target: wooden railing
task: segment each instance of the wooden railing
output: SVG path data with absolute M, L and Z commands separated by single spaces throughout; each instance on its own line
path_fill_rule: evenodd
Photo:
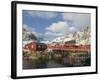
M 65 46 L 60 45 L 58 46 L 50 46 L 49 44 L 48 48 L 53 50 L 57 50 L 70 51 L 90 51 L 90 46 L 88 45 L 89 46 L 85 45 L 73 46 L 75 45 Z

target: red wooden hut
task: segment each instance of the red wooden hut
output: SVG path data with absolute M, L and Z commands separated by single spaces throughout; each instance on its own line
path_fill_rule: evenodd
M 47 47 L 47 45 L 43 43 L 32 42 L 30 43 L 29 43 L 24 46 L 24 50 L 33 51 L 44 51 Z

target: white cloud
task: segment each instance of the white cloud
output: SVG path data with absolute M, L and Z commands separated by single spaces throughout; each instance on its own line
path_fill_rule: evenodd
M 24 27 L 27 31 L 31 32 L 37 37 L 41 36 L 42 34 L 39 33 L 35 31 L 34 27 L 31 27 L 25 24 L 23 24 L 23 29 Z
M 70 27 L 68 23 L 67 24 L 67 20 L 66 22 L 64 21 L 60 21 L 56 23 L 52 23 L 50 26 L 46 27 L 47 32 L 46 30 L 45 35 L 45 36 L 49 37 L 47 36 L 53 37 L 64 36 L 69 33 L 71 32 L 75 32 L 76 30 L 74 26 L 72 27 Z
M 23 24 L 23 28 L 27 29 L 29 31 L 34 31 L 35 30 L 34 27 L 31 27 L 25 24 Z
M 43 11 L 45 12 L 41 11 L 27 11 L 29 15 L 30 14 L 32 16 L 36 16 L 42 18 L 49 19 L 53 18 L 57 16 L 57 13 L 55 12 L 51 12 Z
M 76 14 L 70 13 L 62 13 L 62 18 L 65 20 L 73 20 L 73 17 L 76 17 L 74 15 Z
M 69 31 L 72 32 L 73 32 L 77 31 L 75 27 L 69 27 Z
M 48 27 L 45 29 L 52 32 L 64 32 L 68 30 L 68 23 L 66 22 L 60 21 L 56 23 L 53 23 Z
M 45 35 L 52 36 L 56 36 L 54 37 L 59 36 L 65 35 L 63 33 L 59 33 L 47 31 L 46 33 L 45 31 Z
M 62 17 L 64 21 L 68 21 L 68 20 L 72 22 L 73 22 L 73 24 L 76 28 L 77 29 L 81 29 L 83 27 L 91 26 L 91 15 L 90 14 L 82 13 L 62 13 Z

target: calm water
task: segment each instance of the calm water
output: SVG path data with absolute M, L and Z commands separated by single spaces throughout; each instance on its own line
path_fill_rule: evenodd
M 66 67 L 73 67 L 77 66 L 75 67 L 79 66 L 90 66 L 90 61 L 89 60 L 87 61 L 86 62 L 84 65 L 81 63 L 79 62 L 81 61 L 78 61 L 73 65 L 66 62 L 68 61 L 64 61 L 64 59 L 62 63 L 59 63 L 53 60 L 45 61 L 46 62 L 37 63 L 36 61 L 24 59 L 23 62 L 23 69 L 33 69 L 46 68 L 53 68 Z M 65 58 L 65 60 L 66 60 L 66 59 Z
M 48 54 L 50 53 L 46 54 L 41 54 L 33 55 L 33 58 L 31 59 L 30 60 L 28 56 L 28 58 L 23 57 L 23 69 L 32 69 L 47 68 L 52 68 L 67 67 L 75 67 L 86 66 L 90 66 L 91 64 L 91 60 L 90 55 L 91 57 L 90 53 L 85 53 L 87 52 L 83 53 L 85 52 L 79 53 L 69 53 L 68 55 L 68 52 L 64 53 L 58 53 L 60 52 L 56 53 L 52 52 L 54 53 L 50 54 L 52 53 Z M 32 55 L 29 56 L 32 57 Z M 38 57 L 41 56 L 40 58 Z
M 23 63 L 23 69 L 30 69 L 43 68 L 52 68 L 63 67 L 67 67 L 65 65 L 58 63 L 54 61 L 47 61 L 41 64 L 38 64 L 38 65 L 34 62 L 31 60 L 25 60 L 24 58 Z

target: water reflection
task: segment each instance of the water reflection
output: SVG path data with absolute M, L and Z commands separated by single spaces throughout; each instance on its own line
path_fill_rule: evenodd
M 75 67 L 86 66 L 90 66 L 91 64 L 91 57 L 90 53 L 86 52 L 80 52 L 82 53 L 78 52 L 73 52 L 75 53 L 71 52 L 62 52 L 64 53 L 58 52 L 47 53 L 43 52 L 41 53 L 37 52 L 37 53 L 30 54 L 24 53 L 23 58 L 23 69 L 32 69 L 47 68 L 52 68 L 67 67 Z

